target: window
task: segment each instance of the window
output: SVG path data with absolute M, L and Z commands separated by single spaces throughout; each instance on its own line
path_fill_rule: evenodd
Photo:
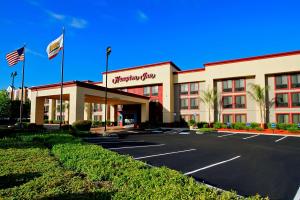
M 292 102 L 292 106 L 295 107 L 299 107 L 300 105 L 300 93 L 299 92 L 297 93 L 293 93 L 291 94 Z
M 291 76 L 291 88 L 300 88 L 300 74 L 294 74 L 292 75 Z
M 300 114 L 298 113 L 296 114 L 292 114 L 292 123 L 296 124 L 300 123 Z
M 276 98 L 275 103 L 276 103 L 276 107 L 288 107 L 288 95 L 287 93 L 283 93 L 281 94 L 276 94 Z
M 241 91 L 245 91 L 245 79 L 238 79 L 236 80 L 235 81 L 235 90 L 236 92 Z
M 275 79 L 276 85 L 276 89 L 284 89 L 288 88 L 288 76 L 286 75 L 279 75 L 281 76 L 276 76 Z
M 245 102 L 245 95 L 241 95 L 243 96 L 235 96 L 235 108 L 245 108 L 246 107 Z
M 289 114 L 277 114 L 277 123 L 289 123 Z
M 44 106 L 44 113 L 48 113 L 49 111 L 49 106 Z
M 146 87 L 144 87 L 144 96 L 150 96 L 150 87 L 148 86 Z
M 94 112 L 100 112 L 101 110 L 101 104 L 94 104 L 93 111 Z
M 198 109 L 198 99 L 196 98 L 191 98 L 190 101 L 190 109 Z
M 223 92 L 232 92 L 232 80 L 227 80 L 222 82 L 223 86 Z
M 151 90 L 152 94 L 152 96 L 158 96 L 158 86 L 152 86 Z
M 232 96 L 224 96 L 223 99 L 223 108 L 232 108 L 233 107 L 232 102 Z
M 224 114 L 223 117 L 223 123 L 232 123 L 233 121 L 233 115 L 231 114 Z
M 49 99 L 45 99 L 45 104 L 49 104 Z
M 180 87 L 180 94 L 188 94 L 188 84 L 181 84 Z
M 198 85 L 200 84 L 196 83 L 190 83 L 190 94 L 198 94 Z
M 188 109 L 188 99 L 181 99 L 181 100 L 180 104 L 181 102 L 180 107 L 182 109 Z
M 236 114 L 235 117 L 235 122 L 246 123 L 246 114 Z

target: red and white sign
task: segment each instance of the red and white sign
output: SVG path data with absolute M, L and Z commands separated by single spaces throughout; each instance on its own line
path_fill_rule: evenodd
M 112 81 L 113 84 L 117 84 L 121 82 L 137 81 L 142 80 L 140 81 L 145 81 L 147 79 L 154 79 L 156 76 L 156 74 L 150 73 L 145 72 L 144 74 L 143 72 L 143 74 L 139 76 L 133 75 L 123 77 L 121 76 L 116 76 Z

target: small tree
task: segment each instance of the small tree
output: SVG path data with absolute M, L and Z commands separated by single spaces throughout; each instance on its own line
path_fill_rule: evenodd
M 263 128 L 266 116 L 266 105 L 267 107 L 266 100 L 266 94 L 268 90 L 268 87 L 261 87 L 260 85 L 251 83 L 249 85 L 251 91 L 247 91 L 247 92 L 258 105 L 259 106 L 260 116 L 261 128 Z
M 215 109 L 214 108 L 214 104 L 218 97 L 216 89 L 210 89 L 208 88 L 207 90 L 202 92 L 202 94 L 200 98 L 200 102 L 201 101 L 207 105 L 208 109 L 209 118 L 208 121 L 209 127 L 211 127 L 211 110 Z
M 4 90 L 0 90 L 0 118 L 6 118 L 10 116 L 10 107 L 11 103 L 8 92 Z

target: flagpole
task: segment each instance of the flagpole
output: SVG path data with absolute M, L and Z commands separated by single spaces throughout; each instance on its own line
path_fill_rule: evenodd
M 26 44 L 24 44 L 24 52 L 23 52 L 24 54 L 24 58 L 22 68 L 22 83 L 21 94 L 20 109 L 20 118 L 19 120 L 21 128 L 23 128 L 22 122 L 23 112 L 23 106 L 24 90 L 24 77 L 25 69 L 24 71 L 25 67 L 25 62 L 26 58 L 25 51 Z
M 63 89 L 64 73 L 64 54 L 65 44 L 64 44 L 65 42 L 64 37 L 65 33 L 65 29 L 64 26 L 62 30 L 63 38 L 63 43 L 62 54 L 61 69 L 61 85 L 60 100 L 60 126 L 59 126 L 61 130 L 62 124 L 62 110 L 63 106 L 62 108 L 63 96 Z
M 106 133 L 107 127 L 107 118 L 106 120 L 107 116 L 107 85 L 108 69 L 108 59 L 111 52 L 111 47 L 107 47 L 106 52 L 106 76 L 105 80 L 106 78 L 105 82 L 106 80 L 105 85 L 105 124 L 104 133 Z

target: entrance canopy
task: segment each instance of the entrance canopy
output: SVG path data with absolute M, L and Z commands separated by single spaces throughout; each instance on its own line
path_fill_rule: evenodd
M 72 123 L 78 120 L 83 120 L 85 111 L 84 104 L 89 103 L 105 104 L 105 87 L 100 86 L 96 85 L 91 82 L 71 81 L 64 83 L 63 94 L 63 100 L 69 101 L 69 123 Z M 31 123 L 43 124 L 44 118 L 44 105 L 45 99 L 60 99 L 60 83 L 57 84 L 45 85 L 30 88 L 31 92 Z M 135 94 L 129 93 L 115 89 L 107 88 L 107 101 L 108 105 L 118 105 L 137 104 L 141 104 L 141 122 L 148 121 L 149 117 L 148 111 L 149 107 L 149 98 L 147 97 Z

